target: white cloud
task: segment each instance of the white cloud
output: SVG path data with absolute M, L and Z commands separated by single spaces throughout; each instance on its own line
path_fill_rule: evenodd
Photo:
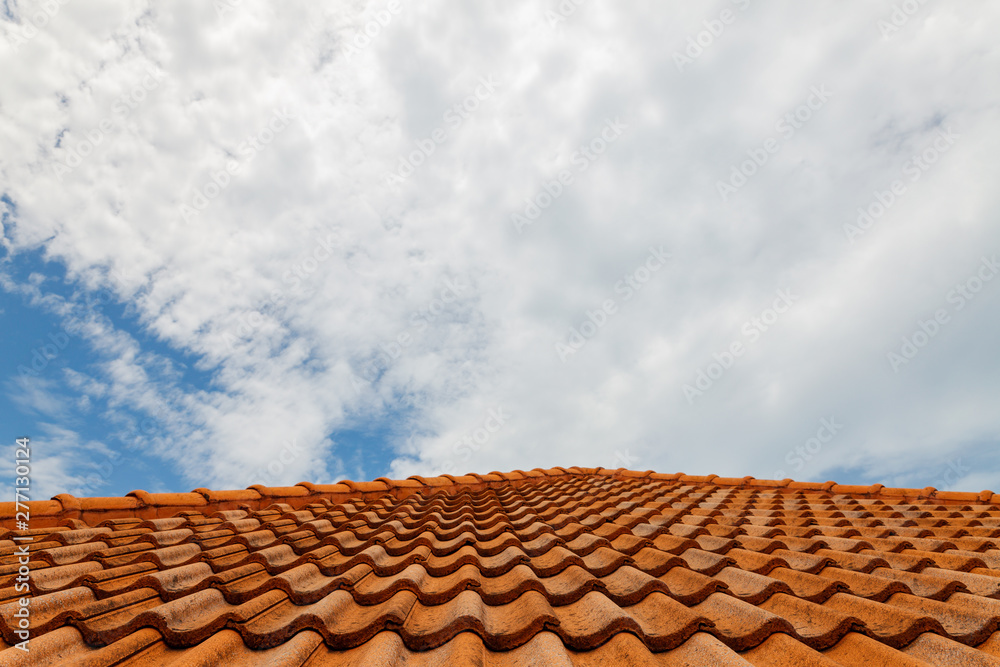
M 50 419 L 59 419 L 67 416 L 68 407 L 65 397 L 59 395 L 53 391 L 55 384 L 52 380 L 30 375 L 22 375 L 6 382 L 6 394 L 11 401 L 26 413 Z
M 7 193 L 18 206 L 17 219 L 4 224 L 4 246 L 16 251 L 40 246 L 84 287 L 113 289 L 151 335 L 212 373 L 213 386 L 191 389 L 171 364 L 104 318 L 59 305 L 100 351 L 102 397 L 117 405 L 160 412 L 160 426 L 143 443 L 171 460 L 197 485 L 233 486 L 280 454 L 279 444 L 294 439 L 304 450 L 277 473 L 283 482 L 333 480 L 357 458 L 328 437 L 351 420 L 408 416 L 393 475 L 434 472 L 450 462 L 476 471 L 558 465 L 620 465 L 625 453 L 637 468 L 766 476 L 832 412 L 847 424 L 832 455 L 801 471 L 810 478 L 850 460 L 888 477 L 903 457 L 932 458 L 968 442 L 998 438 L 995 342 L 999 285 L 990 285 L 907 367 L 893 374 L 885 355 L 1000 243 L 996 178 L 997 9 L 989 3 L 925 6 L 897 32 L 883 38 L 877 23 L 892 6 L 856 3 L 779 7 L 725 3 L 715 8 L 649 3 L 629 7 L 586 3 L 553 29 L 540 6 L 514 3 L 485 22 L 474 7 L 406 5 L 366 48 L 346 59 L 342 50 L 381 6 L 356 4 L 330 13 L 300 2 L 281 7 L 246 1 L 221 17 L 205 3 L 67 5 L 21 50 L 2 52 L 0 137 Z M 940 127 L 961 135 L 868 232 L 849 244 L 843 227 L 929 145 Z M 778 288 L 801 297 L 692 406 L 681 390 L 734 341 L 748 342 L 740 326 L 769 307 Z M 776 122 L 805 102 L 814 86 L 827 86 L 831 97 L 725 202 L 716 183 L 778 132 Z M 609 297 L 621 308 L 586 345 L 563 364 L 554 347 Z M 673 55 L 728 5 L 740 16 L 680 73 Z M 643 262 L 650 246 L 664 246 L 673 258 L 628 302 L 614 286 Z M 574 181 L 519 235 L 510 220 L 565 168 Z M 439 126 L 448 134 L 396 191 L 385 178 Z M 455 447 L 499 405 L 510 413 L 508 422 L 477 449 Z M 495 76 L 497 88 L 452 129 L 444 114 L 471 95 L 483 76 Z M 228 165 L 239 167 L 190 223 L 180 214 Z M 629 126 L 594 159 L 576 160 L 611 118 Z M 70 173 L 55 173 L 86 148 L 105 118 L 113 123 Z M 268 121 L 285 108 L 299 121 L 267 135 Z M 436 304 L 449 280 L 470 284 L 452 302 Z M 260 149 L 240 150 L 254 136 Z
M 42 422 L 40 433 L 30 438 L 28 463 L 30 470 L 28 496 L 32 501 L 49 498 L 61 493 L 68 493 L 82 497 L 103 495 L 100 490 L 107 484 L 113 467 L 110 463 L 115 453 L 100 441 L 84 440 L 77 432 L 49 423 Z M 14 461 L 16 445 L 12 443 L 0 449 L 8 460 Z

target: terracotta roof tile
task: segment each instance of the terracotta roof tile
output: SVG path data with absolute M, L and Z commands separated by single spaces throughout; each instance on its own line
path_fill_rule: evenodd
M 14 504 L 0 504 L 0 664 L 343 665 L 782 665 L 1000 665 L 1000 495 L 894 488 L 571 467 L 363 482 L 169 493 L 133 492 L 123 498 L 76 498 L 67 494 L 29 504 L 33 530 L 14 531 Z M 28 544 L 31 654 L 15 649 L 19 597 L 17 549 Z

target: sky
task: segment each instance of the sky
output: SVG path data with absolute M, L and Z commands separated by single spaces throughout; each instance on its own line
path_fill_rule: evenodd
M 0 20 L 0 450 L 12 462 L 16 437 L 32 439 L 32 498 L 176 491 L 578 466 L 977 491 L 1000 488 L 1000 187 L 1000 6 L 990 2 L 602 1 L 265 3 L 253 0 L 37 2 L 2 0 Z

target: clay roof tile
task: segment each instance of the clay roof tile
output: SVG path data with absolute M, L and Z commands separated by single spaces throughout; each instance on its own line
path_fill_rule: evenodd
M 284 498 L 301 497 L 309 495 L 309 490 L 301 486 L 271 487 L 260 485 L 251 485 L 250 489 L 256 490 L 260 495 L 262 499 L 275 498 Z
M 145 505 L 151 507 L 194 507 L 207 505 L 207 501 L 204 495 L 196 492 L 186 493 L 155 493 L 151 494 L 141 490 L 136 490 L 125 495 L 139 498 Z
M 679 478 L 679 481 L 683 482 L 703 484 L 713 482 L 714 479 L 718 477 L 718 475 L 711 475 L 700 476 L 688 475 L 684 475 Z
M 934 494 L 934 498 L 940 500 L 953 501 L 957 501 L 973 503 L 979 502 L 981 493 L 969 492 L 938 491 Z
M 97 664 L 358 664 L 522 664 L 531 659 L 547 664 L 711 664 L 715 665 L 992 664 L 1000 648 L 1000 497 L 989 491 L 976 493 L 674 473 L 571 467 L 322 484 L 166 493 L 133 492 L 122 498 L 76 498 L 65 493 L 50 501 L 31 501 L 31 530 L 15 531 L 13 503 L 0 503 L 0 590 L 12 591 L 17 573 L 14 537 L 30 538 L 31 662 L 15 648 L 16 596 L 0 598 L 0 664 L 43 664 L 60 660 Z
M 260 493 L 254 489 L 232 490 L 211 490 L 203 488 L 198 488 L 192 492 L 202 494 L 209 503 L 241 502 L 256 501 L 262 497 Z
M 83 498 L 77 499 L 79 503 L 79 511 L 84 512 L 115 511 L 132 511 L 140 509 L 146 505 L 140 498 L 133 496 L 126 496 L 124 497 L 105 497 Z

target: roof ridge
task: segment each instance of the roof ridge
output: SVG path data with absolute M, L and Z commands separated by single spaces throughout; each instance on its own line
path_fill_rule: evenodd
M 132 491 L 122 497 L 77 497 L 67 493 L 59 494 L 48 501 L 28 501 L 27 505 L 35 527 L 48 527 L 70 519 L 89 517 L 117 518 L 124 516 L 146 518 L 167 518 L 189 510 L 208 510 L 221 511 L 244 508 L 261 509 L 281 502 L 297 508 L 324 499 L 336 502 L 352 498 L 390 494 L 400 497 L 426 492 L 437 493 L 445 490 L 482 489 L 522 483 L 541 478 L 603 476 L 619 479 L 686 482 L 744 489 L 781 489 L 807 493 L 814 492 L 899 502 L 931 500 L 946 504 L 1000 504 L 1000 495 L 988 490 L 977 492 L 938 491 L 934 486 L 921 489 L 888 487 L 881 484 L 866 485 L 841 485 L 834 482 L 797 482 L 789 478 L 774 480 L 687 474 L 679 472 L 670 474 L 626 469 L 574 467 L 535 468 L 529 471 L 474 473 L 458 476 L 448 474 L 426 478 L 415 474 L 404 480 L 394 480 L 384 477 L 366 482 L 342 480 L 333 484 L 302 482 L 292 486 L 272 487 L 256 484 L 242 490 L 213 490 L 201 487 L 186 493 L 150 493 L 141 489 Z M 17 503 L 3 501 L 0 505 L 0 526 L 14 521 Z

